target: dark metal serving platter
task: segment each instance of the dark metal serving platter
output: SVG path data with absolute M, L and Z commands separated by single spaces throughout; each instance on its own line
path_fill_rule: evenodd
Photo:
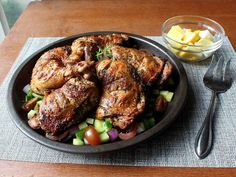
M 138 35 L 134 34 L 120 32 L 106 31 L 101 32 L 92 32 L 80 34 L 64 38 L 48 45 L 39 50 L 26 59 L 17 69 L 12 76 L 10 83 L 8 87 L 8 108 L 12 119 L 16 126 L 26 135 L 30 138 L 39 143 L 48 147 L 58 150 L 73 153 L 100 153 L 109 152 L 122 149 L 128 147 L 135 145 L 148 139 L 155 135 L 160 133 L 173 123 L 173 121 L 177 118 L 184 106 L 187 97 L 188 83 L 186 74 L 184 69 L 181 63 L 176 59 L 174 55 L 161 45 L 154 41 Z M 160 121 L 152 128 L 144 132 L 129 140 L 112 142 L 112 143 L 103 144 L 95 146 L 85 145 L 87 146 L 76 146 L 69 144 L 53 141 L 48 139 L 39 133 L 29 127 L 27 121 L 27 114 L 21 108 L 25 95 L 22 90 L 24 86 L 28 84 L 30 81 L 32 70 L 37 60 L 42 54 L 50 49 L 61 46 L 67 45 L 71 45 L 72 42 L 79 37 L 83 36 L 98 35 L 109 34 L 113 34 L 111 33 L 125 34 L 129 35 L 129 39 L 128 44 L 131 47 L 135 47 L 139 48 L 146 49 L 156 56 L 159 56 L 168 60 L 172 63 L 175 69 L 174 72 L 174 76 L 177 83 L 175 94 L 172 102 L 168 106 L 167 110 Z

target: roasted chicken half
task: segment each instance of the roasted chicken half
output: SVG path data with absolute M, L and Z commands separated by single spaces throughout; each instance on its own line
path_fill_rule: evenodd
M 150 85 L 154 83 L 159 80 L 161 80 L 159 82 L 160 84 L 164 83 L 172 72 L 173 68 L 173 67 L 168 61 L 166 65 L 165 63 L 166 62 L 158 57 L 152 55 L 146 51 L 145 50 L 141 50 L 119 46 L 118 47 L 117 45 L 112 47 L 111 51 L 114 59 L 123 59 L 127 61 L 128 63 L 134 67 L 137 73 L 142 81 L 145 85 Z
M 135 117 L 144 111 L 145 103 L 145 98 L 141 84 L 135 80 L 133 76 L 134 72 L 132 67 L 124 60 L 117 60 L 105 59 L 100 61 L 96 65 L 96 69 L 98 78 L 102 81 L 102 94 L 100 100 L 99 105 L 96 112 L 96 118 L 102 119 L 107 117 L 112 118 L 114 126 L 121 128 L 119 129 L 124 129 L 133 122 Z
M 39 116 L 34 118 L 30 120 L 29 124 L 30 124 L 32 128 L 40 128 L 49 134 L 55 135 L 62 132 L 72 125 L 79 122 L 78 121 L 82 118 L 93 108 L 98 104 L 98 89 L 94 82 L 89 81 L 81 77 L 75 77 L 77 78 L 72 78 L 67 81 L 61 88 L 55 90 L 48 95 L 45 96 L 39 109 Z

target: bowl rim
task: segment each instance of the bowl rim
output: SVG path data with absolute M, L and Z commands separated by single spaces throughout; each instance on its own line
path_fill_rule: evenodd
M 178 16 L 174 16 L 170 18 L 169 18 L 162 24 L 161 31 L 163 37 L 169 44 L 168 40 L 172 41 L 180 45 L 192 47 L 197 48 L 205 47 L 209 46 L 210 47 L 205 50 L 200 50 L 203 51 L 208 51 L 215 50 L 215 48 L 219 48 L 222 45 L 225 38 L 225 31 L 223 27 L 217 22 L 209 18 L 201 16 L 195 15 L 180 15 Z M 221 30 L 222 32 L 218 33 L 220 34 L 220 39 L 214 42 L 210 45 L 196 45 L 186 44 L 175 40 L 167 36 L 167 33 L 164 32 L 166 27 L 166 25 L 169 21 L 180 18 L 187 18 L 185 17 L 198 18 L 203 19 L 213 23 L 217 25 Z M 188 50 L 182 50 L 185 51 L 190 51 Z M 178 49 L 180 48 L 176 48 L 174 49 Z M 207 26 L 209 26 L 208 24 Z M 165 39 L 166 38 L 168 39 Z
M 172 53 L 160 44 L 152 40 L 142 36 L 130 33 L 114 31 L 99 31 L 97 32 L 91 32 L 83 33 L 67 37 L 56 41 L 49 44 L 35 52 L 31 55 L 23 62 L 19 65 L 12 75 L 8 88 L 7 98 L 8 111 L 10 114 L 11 119 L 19 130 L 21 130 L 26 136 L 40 144 L 53 149 L 65 152 L 74 153 L 78 154 L 81 153 L 87 154 L 102 153 L 114 151 L 123 149 L 137 144 L 151 138 L 151 137 L 160 133 L 170 125 L 177 117 L 183 109 L 185 105 L 187 97 L 188 87 L 188 81 L 187 76 L 185 70 L 183 66 Z M 129 140 L 112 142 L 112 143 L 103 144 L 95 146 L 77 146 L 69 144 L 53 141 L 43 136 L 32 129 L 21 120 L 20 116 L 14 108 L 13 93 L 13 89 L 16 79 L 23 68 L 27 63 L 37 55 L 51 47 L 66 41 L 78 38 L 78 37 L 94 35 L 102 35 L 104 34 L 126 34 L 133 38 L 140 40 L 147 43 L 147 45 L 151 45 L 160 50 L 159 52 L 165 53 L 171 60 L 175 65 L 175 69 L 178 71 L 179 77 L 179 83 L 178 88 L 179 94 L 182 98 L 178 97 L 177 96 L 178 100 L 172 101 L 177 103 L 174 108 L 169 111 L 158 124 L 142 133 Z

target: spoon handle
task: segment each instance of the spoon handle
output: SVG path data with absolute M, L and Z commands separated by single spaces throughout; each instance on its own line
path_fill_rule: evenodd
M 205 158 L 210 152 L 212 147 L 213 141 L 213 126 L 212 128 L 213 118 L 214 114 L 217 100 L 217 93 L 214 91 L 213 90 L 210 103 L 207 114 L 203 123 L 196 137 L 194 147 L 196 155 L 201 159 Z

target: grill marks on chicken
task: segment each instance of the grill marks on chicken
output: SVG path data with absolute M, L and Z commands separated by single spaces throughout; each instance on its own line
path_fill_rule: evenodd
M 158 80 L 158 77 L 162 74 L 164 66 L 165 66 L 165 61 L 157 57 L 150 54 L 146 51 L 144 50 L 140 50 L 132 48 L 128 48 L 119 46 L 113 46 L 111 50 L 112 50 L 112 54 L 114 59 L 122 59 L 127 60 L 128 63 L 132 65 L 135 69 L 140 78 L 145 85 L 150 85 L 154 83 Z M 168 76 L 167 77 L 163 77 L 162 82 L 163 83 L 167 78 L 170 74 L 164 74 L 164 76 Z M 168 66 L 172 65 L 169 62 Z M 167 70 L 164 71 L 168 72 Z
M 89 36 L 87 36 L 78 38 L 78 39 L 73 42 L 71 47 L 72 51 L 72 53 L 69 58 L 70 61 L 79 61 L 83 58 L 86 60 L 93 60 L 93 58 L 96 50 L 97 52 L 98 48 L 99 47 L 103 47 L 107 45 L 115 45 L 122 44 L 123 42 L 128 40 L 128 36 L 123 34 L 110 34 L 108 35 Z
M 145 98 L 141 84 L 139 83 L 133 78 L 132 73 L 133 71 L 131 66 L 124 60 L 115 60 L 105 59 L 100 61 L 96 65 L 96 69 L 98 77 L 102 82 L 103 93 L 100 99 L 99 107 L 97 109 L 96 114 L 96 118 L 102 118 L 109 117 L 113 119 L 113 125 L 119 127 L 120 129 L 124 129 L 133 122 L 135 117 L 144 111 L 145 103 Z
M 98 101 L 98 89 L 94 82 L 88 81 L 81 77 L 72 78 L 65 83 L 61 88 L 57 89 L 48 95 L 44 98 L 39 110 L 39 120 L 41 128 L 47 133 L 49 133 L 53 135 L 59 133 L 63 131 L 70 126 L 78 122 L 84 116 L 93 108 L 97 105 Z M 76 109 L 79 111 L 76 113 Z

